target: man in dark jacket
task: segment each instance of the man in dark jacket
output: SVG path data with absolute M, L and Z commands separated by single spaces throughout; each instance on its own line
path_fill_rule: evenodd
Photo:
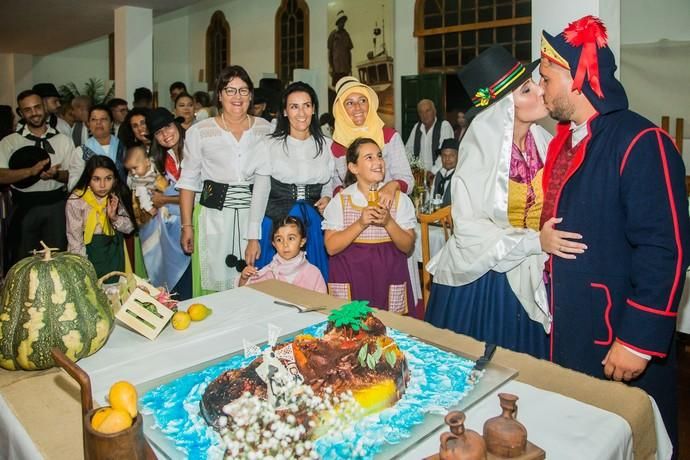
M 571 23 L 560 35 L 542 34 L 540 71 L 545 103 L 553 118 L 559 121 L 556 135 L 549 146 L 543 180 L 545 196 L 540 237 L 543 249 L 552 254 L 548 267 L 553 325 L 551 336 L 551 360 L 559 364 L 598 377 L 627 382 L 648 392 L 657 403 L 672 441 L 677 448 L 676 362 L 674 337 L 677 312 L 690 253 L 690 225 L 683 160 L 669 136 L 648 120 L 629 110 L 626 93 L 614 74 L 616 67 L 614 56 L 607 44 L 606 29 L 599 19 L 588 16 Z M 573 248 L 573 242 L 580 234 L 586 250 Z

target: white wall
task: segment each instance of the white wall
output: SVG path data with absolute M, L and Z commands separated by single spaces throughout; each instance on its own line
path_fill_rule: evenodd
M 90 78 L 100 79 L 107 83 L 109 75 L 109 60 L 108 35 L 62 51 L 48 55 L 33 57 L 33 83 L 48 82 L 54 83 L 56 87 L 71 82 L 75 83 L 80 90 L 85 82 Z
M 274 54 L 274 17 L 281 0 L 260 0 L 249 2 L 238 0 L 206 0 L 187 8 L 181 15 L 187 14 L 189 34 L 186 38 L 188 50 L 187 70 L 190 79 L 186 82 L 190 91 L 205 90 L 207 84 L 198 81 L 199 69 L 205 69 L 205 34 L 212 15 L 217 9 L 223 11 L 231 28 L 231 63 L 244 66 L 257 86 L 263 73 L 275 73 Z M 328 67 L 327 38 L 331 29 L 327 22 L 329 0 L 307 0 L 309 11 L 310 52 L 309 67 L 320 84 L 315 90 L 322 105 L 319 111 L 323 112 L 328 109 L 323 105 L 327 98 Z M 417 74 L 417 40 L 412 36 L 414 11 L 414 0 L 396 0 L 394 4 L 395 26 L 395 40 L 387 39 L 387 46 L 395 57 L 395 80 L 399 81 L 401 75 Z M 165 101 L 162 71 L 164 65 L 172 71 L 178 69 L 184 72 L 183 63 L 174 63 L 171 57 L 156 59 L 154 66 L 154 78 L 159 84 L 160 101 Z M 170 35 L 168 45 L 172 50 L 183 46 L 184 34 Z M 157 21 L 154 36 L 154 48 L 158 50 L 156 43 L 159 39 L 158 33 L 164 24 Z M 400 107 L 400 84 L 395 84 L 395 107 Z M 396 109 L 396 126 L 400 126 L 400 111 Z M 171 21 L 166 20 L 166 27 L 172 28 Z M 372 3 L 372 7 L 381 8 Z M 169 82 L 174 81 L 171 75 Z
M 393 52 L 395 63 L 394 73 L 395 109 L 395 126 L 397 130 L 401 130 L 402 124 L 401 77 L 407 75 L 414 75 L 418 74 L 418 39 L 413 36 L 414 28 L 414 10 L 415 0 L 397 0 L 395 3 L 395 42 Z
M 191 85 L 193 76 L 190 69 L 189 52 L 189 6 L 176 11 L 154 18 L 153 35 L 153 86 L 158 92 L 158 99 L 159 105 L 172 108 L 173 104 L 169 97 L 169 85 L 176 81 L 181 81 L 187 85 L 188 91 L 194 92 Z
M 188 57 L 190 80 L 188 87 L 189 91 L 206 90 L 206 84 L 198 81 L 199 69 L 205 69 L 205 36 L 211 17 L 216 10 L 222 11 L 229 24 L 231 33 L 231 64 L 243 65 L 256 85 L 264 73 L 275 73 L 274 56 L 274 21 L 275 13 L 280 3 L 280 0 L 257 0 L 253 1 L 233 0 L 207 0 L 195 4 L 189 8 L 189 16 Z M 314 18 L 310 17 L 310 21 L 319 21 L 318 17 Z
M 665 39 L 676 41 L 690 41 L 690 0 L 664 0 L 660 1 L 648 0 L 621 0 L 621 44 L 631 44 L 650 43 Z

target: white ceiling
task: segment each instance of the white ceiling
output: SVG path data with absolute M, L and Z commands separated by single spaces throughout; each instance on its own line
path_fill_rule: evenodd
M 112 33 L 114 29 L 114 9 L 126 5 L 152 9 L 154 16 L 178 9 L 200 1 L 198 0 L 0 0 L 0 53 L 16 53 L 38 55 L 49 54 Z

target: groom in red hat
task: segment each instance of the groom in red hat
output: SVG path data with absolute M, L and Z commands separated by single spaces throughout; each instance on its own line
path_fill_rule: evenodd
M 549 147 L 543 176 L 544 202 L 540 239 L 546 251 L 560 257 L 551 257 L 547 267 L 550 278 L 549 288 L 553 321 L 551 337 L 551 361 L 597 377 L 623 381 L 646 390 L 657 402 L 677 455 L 677 420 L 675 334 L 676 317 L 690 254 L 690 222 L 683 161 L 670 137 L 650 121 L 629 110 L 624 88 L 614 76 L 616 66 L 613 54 L 608 46 L 605 26 L 598 18 L 587 16 L 572 23 L 558 36 L 542 35 L 540 72 L 545 104 L 553 118 L 559 121 L 556 134 Z M 571 246 L 575 239 L 588 245 L 584 251 Z M 572 232 L 565 240 L 558 231 Z

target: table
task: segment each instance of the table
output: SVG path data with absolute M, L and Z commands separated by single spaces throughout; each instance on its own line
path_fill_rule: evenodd
M 558 452 L 557 458 L 655 458 L 655 449 L 667 449 L 662 430 L 658 447 L 652 404 L 643 392 L 618 383 L 600 381 L 518 353 L 498 349 L 493 360 L 505 366 L 519 369 L 518 381 L 509 382 L 500 391 L 513 391 L 521 397 L 520 416 L 530 431 L 532 440 L 550 452 Z M 118 325 L 105 347 L 96 354 L 78 363 L 91 375 L 95 400 L 101 404 L 108 388 L 115 381 L 124 379 L 138 384 L 243 348 L 242 341 L 260 342 L 266 339 L 268 321 L 281 326 L 286 333 L 324 320 L 320 313 L 297 314 L 293 309 L 272 304 L 276 297 L 309 306 L 338 307 L 342 301 L 275 281 L 269 281 L 256 285 L 197 298 L 215 310 L 211 318 L 182 331 L 166 328 L 157 340 L 152 342 Z M 81 458 L 80 408 L 77 384 L 61 371 L 53 369 L 39 372 L 0 372 L 0 458 Z M 429 341 L 477 356 L 484 345 L 469 338 L 408 318 L 380 311 L 378 316 L 388 325 Z M 498 413 L 497 397 L 491 395 L 467 411 L 469 427 L 479 428 L 485 419 Z M 406 458 L 416 458 L 433 453 L 439 448 L 436 433 L 407 454 Z M 556 422 L 552 416 L 555 406 L 561 416 Z M 571 456 L 562 456 L 560 452 L 572 452 Z

